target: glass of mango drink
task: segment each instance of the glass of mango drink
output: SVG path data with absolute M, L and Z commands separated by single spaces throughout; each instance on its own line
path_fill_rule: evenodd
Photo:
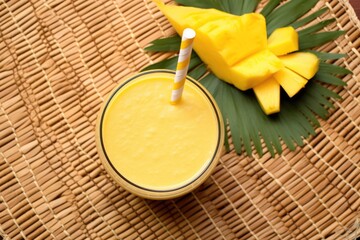
M 181 100 L 178 104 L 170 104 L 170 97 L 175 75 L 175 71 L 163 70 L 153 70 L 139 73 L 123 82 L 112 91 L 103 105 L 97 120 L 96 133 L 96 142 L 100 158 L 106 170 L 119 185 L 128 191 L 140 197 L 159 200 L 175 198 L 190 192 L 196 188 L 207 179 L 217 164 L 223 149 L 224 137 L 224 123 L 217 104 L 208 91 L 195 80 L 187 75 Z

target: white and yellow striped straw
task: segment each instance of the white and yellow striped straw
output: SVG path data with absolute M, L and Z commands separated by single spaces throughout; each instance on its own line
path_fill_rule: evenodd
M 196 34 L 194 30 L 189 28 L 186 28 L 183 32 L 181 44 L 180 49 L 175 76 L 173 88 L 171 96 L 171 103 L 174 104 L 180 102 L 182 95 L 189 65 L 192 49 L 193 41 L 195 37 Z

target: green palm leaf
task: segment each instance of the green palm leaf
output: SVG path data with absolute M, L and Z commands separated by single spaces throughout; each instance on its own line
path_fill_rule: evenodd
M 141 70 L 143 71 L 155 69 L 166 69 L 175 70 L 177 65 L 177 60 L 178 60 L 177 56 L 174 56 L 170 58 L 154 64 L 148 66 Z M 189 66 L 189 70 L 191 70 L 202 62 L 201 60 L 196 53 L 193 53 L 190 60 Z
M 334 60 L 339 59 L 347 56 L 345 55 L 347 54 L 335 53 L 331 53 L 323 52 L 312 50 L 305 50 L 314 54 L 320 59 L 325 61 L 328 60 Z
M 194 68 L 189 71 L 188 75 L 195 79 L 199 79 L 208 71 L 206 65 L 202 63 L 203 64 L 200 64 Z
M 281 0 L 270 0 L 267 5 L 265 5 L 263 9 L 262 9 L 260 13 L 264 16 L 266 17 L 280 4 Z
M 341 79 L 329 73 L 323 72 L 319 73 L 319 72 L 314 76 L 314 80 L 315 79 L 322 82 L 338 86 L 346 86 L 346 83 Z
M 289 25 L 291 26 L 295 28 L 295 29 L 303 26 L 309 23 L 314 20 L 318 17 L 325 13 L 327 10 L 328 12 L 328 8 L 324 7 L 309 15 L 296 21 Z
M 264 114 L 258 103 L 252 90 L 242 91 L 216 77 L 213 73 L 207 74 L 207 67 L 195 53 L 192 57 L 188 74 L 202 83 L 214 97 L 221 110 L 226 126 L 229 126 L 233 145 L 235 150 L 238 154 L 245 152 L 249 155 L 253 154 L 254 150 L 261 156 L 265 145 L 271 155 L 282 152 L 283 143 L 291 150 L 303 145 L 304 139 L 316 134 L 315 129 L 320 126 L 318 117 L 325 119 L 329 116 L 329 109 L 334 108 L 333 100 L 340 99 L 339 95 L 328 89 L 325 85 L 343 86 L 347 84 L 339 77 L 351 73 L 349 70 L 330 62 L 346 56 L 344 54 L 323 52 L 312 49 L 334 40 L 345 32 L 340 31 L 320 32 L 324 27 L 333 22 L 333 18 L 308 26 L 307 25 L 326 12 L 328 8 L 322 8 L 304 17 L 307 12 L 314 7 L 318 0 L 290 0 L 281 5 L 281 0 L 270 0 L 260 12 L 264 15 L 267 21 L 268 35 L 276 28 L 290 25 L 296 28 L 301 28 L 299 32 L 299 42 L 301 51 L 308 51 L 313 53 L 321 59 L 320 68 L 314 78 L 310 80 L 304 89 L 291 99 L 282 91 L 280 112 L 269 116 Z M 214 8 L 234 14 L 241 14 L 254 11 L 258 5 L 259 0 L 201 0 L 197 1 L 189 0 L 175 0 L 179 4 L 203 8 Z M 153 41 L 145 50 L 149 51 L 178 51 L 180 43 L 180 36 L 175 36 Z M 171 69 L 176 69 L 177 56 L 151 65 L 144 69 L 166 68 Z M 225 135 L 225 148 L 230 151 L 229 136 Z
M 300 37 L 306 37 L 306 35 L 314 33 L 322 29 L 326 26 L 335 21 L 335 19 L 333 18 L 323 21 L 319 22 L 319 23 L 305 29 L 298 31 L 299 38 Z
M 301 50 L 308 49 L 321 46 L 322 45 L 329 42 L 334 40 L 345 33 L 344 31 L 331 31 L 327 32 L 323 32 L 311 34 L 303 36 L 299 36 L 299 47 Z
M 152 52 L 165 52 L 178 51 L 181 42 L 181 38 L 177 35 L 169 37 L 155 40 L 149 46 L 144 49 L 144 50 Z
M 349 70 L 343 67 L 335 65 L 325 62 L 320 62 L 320 68 L 318 72 L 320 73 L 324 72 L 325 73 L 335 74 L 342 75 L 352 74 L 353 73 Z
M 231 3 L 230 5 L 231 9 L 238 9 L 232 14 L 242 15 L 242 14 L 254 12 L 258 5 L 260 1 L 260 0 L 247 1 L 239 0 L 235 1 L 229 0 L 227 1 Z M 235 7 L 241 2 L 242 3 L 241 8 L 239 7 L 240 8 Z M 240 4 L 239 5 L 240 7 Z
M 318 0 L 291 0 L 280 6 L 276 8 L 270 13 L 266 16 L 267 26 L 267 30 L 269 36 L 276 28 L 278 28 L 288 26 L 292 23 L 294 22 L 305 14 L 313 7 L 314 7 Z

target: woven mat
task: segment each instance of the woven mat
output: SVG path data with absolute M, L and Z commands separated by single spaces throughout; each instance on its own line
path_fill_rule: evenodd
M 322 121 L 316 136 L 305 140 L 305 146 L 292 152 L 285 149 L 283 154 L 272 159 L 269 153 L 260 158 L 256 156 L 237 156 L 233 151 L 223 156 L 213 175 L 197 190 L 181 198 L 167 201 L 152 201 L 139 198 L 125 191 L 110 179 L 101 164 L 95 146 L 94 131 L 97 114 L 106 95 L 123 78 L 160 59 L 164 59 L 168 54 L 147 54 L 143 49 L 151 40 L 174 33 L 173 29 L 152 2 L 139 0 L 113 1 L 90 1 L 86 0 L 70 1 L 4 1 L 0 3 L 0 234 L 2 239 L 354 239 L 359 234 L 360 186 L 360 109 L 359 100 L 360 24 L 347 0 L 331 0 L 318 3 L 316 9 L 326 4 L 330 10 L 323 18 L 336 17 L 336 22 L 327 29 L 343 29 L 348 33 L 335 42 L 324 46 L 322 50 L 345 53 L 349 56 L 337 62 L 353 71 L 354 75 L 345 77 L 347 87 L 335 89 L 344 99 L 336 102 L 328 120 Z

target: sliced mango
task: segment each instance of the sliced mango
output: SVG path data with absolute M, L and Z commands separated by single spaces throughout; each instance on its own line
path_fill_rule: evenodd
M 231 68 L 229 72 L 221 72 L 225 77 L 231 79 L 233 84 L 238 88 L 242 90 L 246 90 L 251 88 L 257 85 L 270 77 L 279 70 L 283 68 L 283 65 L 279 58 L 274 55 L 273 53 L 266 49 L 250 56 Z
M 298 74 L 289 69 L 285 68 L 284 68 L 279 71 L 273 75 L 276 80 L 281 86 L 285 91 L 289 97 L 292 97 L 302 89 L 306 85 L 307 81 L 308 80 Z
M 179 35 L 181 35 L 183 30 L 188 27 L 196 30 L 196 36 L 193 47 L 201 59 L 206 63 L 213 73 L 223 80 L 231 83 L 236 82 L 236 86 L 243 90 L 248 89 L 269 77 L 281 63 L 278 59 L 274 65 L 274 55 L 270 58 L 272 62 L 268 64 L 263 62 L 267 60 L 257 60 L 261 66 L 244 73 L 244 66 L 252 65 L 253 69 L 255 65 L 247 62 L 255 62 L 255 60 L 250 60 L 251 56 L 256 54 L 267 48 L 266 24 L 265 19 L 261 14 L 255 13 L 245 14 L 241 16 L 237 16 L 213 9 L 204 9 L 189 7 L 170 5 L 165 5 L 160 1 L 154 0 L 162 12 L 168 19 Z M 260 58 L 254 55 L 254 59 Z M 246 61 L 246 64 L 241 62 Z
M 253 88 L 254 92 L 259 103 L 262 109 L 267 115 L 279 112 L 280 110 L 280 86 L 278 82 L 272 77 L 270 77 L 270 78 L 264 81 Z
M 285 66 L 286 67 L 297 73 L 307 79 L 310 79 L 315 75 L 319 68 L 319 64 L 320 62 L 316 55 L 313 54 L 308 52 L 298 52 L 294 53 L 279 57 Z
M 282 27 L 284 28 L 279 28 L 275 30 L 274 31 L 269 37 L 268 40 L 268 47 L 275 55 L 279 56 L 287 54 L 291 52 L 297 51 L 299 49 L 298 40 L 298 34 L 294 28 L 292 27 Z
M 265 49 L 267 45 L 266 32 L 266 26 L 265 19 L 261 14 L 253 13 L 246 14 L 241 16 L 237 16 L 214 9 L 205 9 L 190 7 L 171 5 L 165 5 L 160 1 L 155 1 L 162 12 L 168 19 L 179 35 L 182 35 L 183 30 L 188 27 L 194 29 L 197 35 L 194 41 L 194 48 L 204 62 L 210 65 L 214 65 L 215 60 L 220 61 L 231 66 L 250 55 L 260 50 Z M 218 55 L 219 59 L 213 59 L 212 56 L 215 51 Z
M 193 45 L 194 49 L 202 60 L 216 76 L 242 90 L 253 88 L 256 96 L 262 108 L 267 115 L 280 111 L 280 85 L 291 98 L 306 85 L 307 79 L 311 79 L 319 69 L 319 59 L 313 54 L 300 52 L 292 53 L 299 50 L 298 34 L 293 27 L 278 28 L 267 38 L 265 18 L 261 14 L 251 13 L 237 16 L 214 9 L 205 9 L 172 5 L 164 5 L 161 0 L 153 0 L 175 29 L 180 36 L 185 28 L 193 28 L 196 32 L 196 37 Z

